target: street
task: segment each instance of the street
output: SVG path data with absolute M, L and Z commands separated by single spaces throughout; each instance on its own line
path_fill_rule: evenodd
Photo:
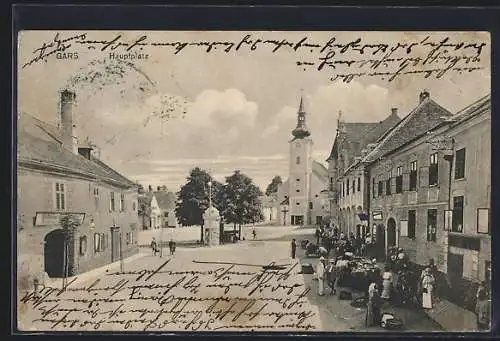
M 238 330 L 279 331 L 369 331 L 364 326 L 365 308 L 353 308 L 348 300 L 339 300 L 337 296 L 317 296 L 317 282 L 309 275 L 299 274 L 301 262 L 316 265 L 317 259 L 306 259 L 302 250 L 298 247 L 298 259 L 292 261 L 290 251 L 290 238 L 303 239 L 312 237 L 312 229 L 287 229 L 282 231 L 280 236 L 275 232 L 268 233 L 260 227 L 256 240 L 247 240 L 222 246 L 193 248 L 179 247 L 174 256 L 152 256 L 148 249 L 141 250 L 145 255 L 128 263 L 123 274 L 113 268 L 103 275 L 74 284 L 70 283 L 65 292 L 48 288 L 42 289 L 37 298 L 31 294 L 21 297 L 19 312 L 20 330 L 56 330 L 87 331 L 91 330 L 166 331 L 234 331 Z M 388 308 L 382 310 L 395 312 L 405 322 L 404 331 L 436 331 L 440 328 L 422 313 L 401 309 Z M 262 266 L 271 264 L 284 267 L 262 271 Z M 381 328 L 372 328 L 370 331 L 386 331 Z M 261 240 L 267 235 L 270 240 Z

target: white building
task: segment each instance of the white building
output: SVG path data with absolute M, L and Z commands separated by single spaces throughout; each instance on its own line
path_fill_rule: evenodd
M 306 113 L 304 109 L 303 99 L 301 97 L 297 118 L 297 127 L 292 131 L 293 139 L 289 141 L 290 146 L 289 163 L 289 172 L 288 179 L 278 188 L 278 198 L 280 205 L 280 220 L 282 225 L 306 225 L 319 224 L 329 211 L 329 207 L 326 190 L 328 185 L 328 170 L 320 163 L 312 159 L 313 145 L 313 141 L 306 124 Z

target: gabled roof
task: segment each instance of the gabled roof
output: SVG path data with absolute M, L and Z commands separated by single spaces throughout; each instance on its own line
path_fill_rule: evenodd
M 326 183 L 328 180 L 328 171 L 324 165 L 316 161 L 313 161 L 312 164 L 312 170 L 313 174 L 317 176 L 320 180 Z
M 345 148 L 345 144 L 349 145 L 349 154 L 352 158 L 360 155 L 362 150 L 366 148 L 368 144 L 375 142 L 380 136 L 400 122 L 400 118 L 395 113 L 391 113 L 387 118 L 382 121 L 378 122 L 363 123 L 359 122 L 341 122 L 330 154 L 327 161 L 338 159 L 339 152 L 339 148 Z M 340 138 L 343 146 L 340 146 Z
M 93 158 L 90 161 L 81 155 L 77 155 L 63 147 L 61 141 L 61 137 L 58 129 L 25 113 L 21 113 L 18 122 L 18 147 L 17 156 L 18 162 L 35 167 L 44 167 L 55 168 L 62 172 L 77 174 L 128 188 L 137 186 L 137 184 L 122 175 L 101 161 Z
M 488 93 L 488 95 L 484 96 L 460 111 L 452 117 L 450 118 L 452 122 L 451 127 L 453 127 L 462 123 L 480 114 L 486 110 L 491 110 L 491 97 Z
M 158 206 L 161 210 L 171 210 L 175 209 L 176 205 L 176 196 L 173 192 L 163 191 L 157 191 L 153 194 L 156 199 Z
M 397 124 L 380 137 L 377 141 L 377 146 L 363 158 L 361 162 L 374 162 L 379 158 L 390 153 L 405 144 L 424 134 L 444 122 L 453 115 L 447 110 L 429 98 L 425 98 L 422 102 Z

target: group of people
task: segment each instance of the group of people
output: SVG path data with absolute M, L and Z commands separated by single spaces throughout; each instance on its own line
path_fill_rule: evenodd
M 152 255 L 155 256 L 156 256 L 159 252 L 161 256 L 160 250 L 161 252 L 160 247 L 157 242 L 155 237 L 153 237 L 150 246 L 152 251 Z M 172 257 L 175 253 L 176 247 L 176 243 L 171 238 L 168 244 L 170 254 Z

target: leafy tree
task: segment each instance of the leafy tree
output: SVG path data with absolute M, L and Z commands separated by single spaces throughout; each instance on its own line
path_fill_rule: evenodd
M 203 241 L 203 214 L 209 205 L 209 182 L 212 182 L 212 190 L 213 206 L 218 207 L 217 202 L 215 199 L 222 185 L 213 180 L 209 173 L 198 167 L 191 170 L 186 183 L 177 194 L 177 201 L 175 211 L 176 216 L 181 225 L 184 226 L 201 225 L 201 241 Z
M 279 185 L 280 185 L 283 183 L 282 178 L 278 175 L 273 178 L 271 182 L 267 187 L 265 192 L 266 196 L 268 196 L 274 193 L 277 193 Z
M 261 206 L 260 197 L 262 194 L 261 190 L 253 183 L 252 179 L 242 173 L 237 169 L 232 176 L 226 177 L 226 183 L 218 194 L 217 199 L 220 213 L 226 222 L 234 224 L 235 230 L 238 223 L 240 230 L 241 237 L 241 225 L 251 223 L 262 221 L 263 217 L 261 210 Z

